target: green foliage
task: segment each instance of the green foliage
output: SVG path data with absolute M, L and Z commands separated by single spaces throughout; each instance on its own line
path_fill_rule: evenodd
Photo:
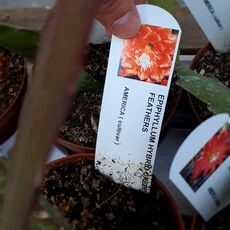
M 223 113 L 230 113 L 230 89 L 224 85 L 217 79 L 213 77 L 206 77 L 196 73 L 183 66 L 177 61 L 175 68 L 176 75 L 178 76 L 177 85 L 178 85 L 206 104 L 208 109 L 214 114 Z M 147 2 L 150 4 L 156 5 L 163 8 L 168 11 L 173 15 L 175 14 L 176 0 L 148 0 Z
M 75 76 L 78 72 L 80 67 L 81 61 L 79 56 L 85 43 L 85 39 L 91 23 L 93 13 L 96 7 L 95 1 L 88 2 L 84 0 L 72 0 L 66 1 L 62 0 L 56 2 L 46 23 L 42 32 L 42 38 L 39 43 L 39 50 L 36 59 L 36 67 L 33 74 L 34 79 L 27 91 L 20 114 L 20 118 L 17 131 L 17 136 L 12 149 L 10 160 L 10 170 L 8 170 L 8 176 L 9 180 L 6 184 L 4 202 L 2 210 L 2 221 L 0 222 L 1 230 L 18 229 L 23 229 L 25 222 L 27 224 L 28 210 L 35 200 L 37 194 L 31 195 L 32 191 L 35 191 L 35 183 L 49 151 L 52 146 L 53 140 L 64 117 L 65 113 L 65 109 L 60 108 L 64 101 L 69 99 L 67 94 L 68 86 L 75 83 Z M 28 33 L 24 29 L 22 36 L 13 37 L 9 32 L 10 28 L 1 27 L 0 36 L 4 35 L 5 39 L 4 47 L 9 48 L 6 45 L 13 47 L 15 52 L 25 57 L 17 43 L 24 41 L 26 45 L 33 44 L 25 49 L 26 55 L 32 61 L 38 40 L 34 33 Z M 33 41 L 27 41 L 27 37 L 34 37 Z M 73 20 L 77 15 L 81 20 Z M 6 41 L 8 36 L 11 42 Z
M 38 32 L 22 29 L 8 26 L 4 25 L 0 25 L 0 47 L 6 48 L 32 62 L 34 61 L 36 54 L 39 37 L 39 33 Z
M 53 221 L 54 222 L 60 226 L 61 226 L 66 230 L 71 230 L 72 228 L 68 221 L 67 220 L 63 215 L 58 209 L 58 208 L 53 205 L 49 202 L 48 202 L 46 198 L 42 196 L 40 200 L 40 204 L 49 215 L 50 217 Z
M 40 205 L 43 209 L 40 211 L 44 213 L 49 213 L 44 217 L 32 214 L 30 217 L 29 221 L 28 230 L 59 230 L 61 226 L 64 230 L 71 230 L 72 228 L 70 224 L 69 224 L 67 220 L 57 208 L 50 203 L 42 196 L 40 198 Z M 0 212 L 3 203 L 5 188 L 7 172 L 7 160 L 6 160 L 1 157 L 0 158 Z
M 82 70 L 80 74 L 80 80 L 78 86 L 78 90 L 81 91 L 94 91 L 99 88 L 102 88 L 103 86 L 104 85 L 100 82 L 96 80 L 83 70 Z
M 1 207 L 3 202 L 4 196 L 4 191 L 6 180 L 6 160 L 4 160 L 4 159 L 0 157 L 0 207 Z
M 158 6 L 166 10 L 172 14 L 173 15 L 175 15 L 176 4 L 176 0 L 147 0 L 147 3 L 150 4 Z
M 213 77 L 206 77 L 194 72 L 194 71 L 188 69 L 178 62 L 175 67 L 175 71 L 178 77 L 178 79 L 176 83 L 178 85 L 199 99 L 206 104 L 207 104 L 207 108 L 213 113 L 215 114 L 222 113 L 226 113 L 230 114 L 230 89 L 221 83 L 220 81 Z
M 28 230 L 60 230 L 60 226 L 57 225 L 52 222 L 49 218 L 47 219 L 40 219 L 32 217 L 31 217 L 29 221 L 29 223 Z
M 193 72 L 193 71 L 187 69 L 181 65 L 177 65 L 175 69 L 178 76 L 177 84 L 207 104 L 210 111 L 214 113 L 230 113 L 230 89 L 226 87 L 214 78 L 208 78 Z M 32 62 L 34 61 L 36 54 L 39 37 L 39 33 L 36 32 L 18 28 L 14 28 L 4 25 L 0 25 L 0 46 L 10 50 L 18 54 Z M 58 209 L 51 204 L 43 197 L 40 199 L 40 204 L 49 215 L 48 219 L 40 219 L 33 216 L 30 218 L 29 225 L 29 229 L 34 230 L 49 230 L 58 229 L 60 225 L 65 229 L 71 229 L 71 227 Z M 99 87 L 103 87 L 101 83 L 98 82 L 86 73 L 83 70 L 80 75 L 80 80 L 79 91 L 94 90 Z M 4 189 L 6 181 L 6 162 L 0 158 L 0 208 L 2 204 L 4 196 Z M 153 4 L 161 7 L 173 14 L 175 13 L 175 6 L 176 0 L 148 0 L 148 4 Z M 55 55 L 61 57 L 61 49 L 59 55 Z M 71 25 L 69 22 L 65 25 Z M 89 11 L 81 11 L 85 13 Z M 73 31 L 72 27 L 69 31 Z M 50 82 L 54 82 L 51 78 Z M 54 65 L 54 70 L 57 65 Z
M 0 25 L 0 47 L 2 47 L 8 49 L 13 52 L 32 62 L 33 63 L 34 62 L 37 50 L 37 46 L 39 38 L 39 33 L 34 31 L 27 30 L 18 28 L 15 28 L 3 25 Z M 84 71 L 82 70 L 80 74 L 80 81 L 78 87 L 79 91 L 94 91 L 94 90 L 99 88 L 99 87 L 103 88 L 103 84 L 97 81 Z

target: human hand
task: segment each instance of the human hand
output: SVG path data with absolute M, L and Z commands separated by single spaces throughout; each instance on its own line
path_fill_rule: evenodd
M 106 29 L 109 34 L 114 34 L 119 37 L 122 38 L 129 38 L 135 36 L 136 34 L 139 30 L 141 24 L 139 15 L 136 8 L 136 4 L 144 3 L 146 1 L 142 0 L 98 0 L 98 6 L 95 17 L 104 25 Z

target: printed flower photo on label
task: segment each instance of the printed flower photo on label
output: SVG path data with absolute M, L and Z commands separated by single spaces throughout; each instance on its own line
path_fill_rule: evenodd
M 225 125 L 218 130 L 212 137 L 203 147 L 193 158 L 182 170 L 180 173 L 181 175 L 189 185 L 195 193 L 205 182 L 222 164 L 230 155 L 230 127 L 229 123 L 225 123 Z
M 160 27 L 143 24 L 140 29 L 137 35 L 133 38 L 124 40 L 123 45 L 118 73 L 119 76 L 138 80 L 143 81 L 150 83 L 154 83 L 167 86 L 170 71 L 174 54 L 179 31 L 168 28 L 164 28 Z

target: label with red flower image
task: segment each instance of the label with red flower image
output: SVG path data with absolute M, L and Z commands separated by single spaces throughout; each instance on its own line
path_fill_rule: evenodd
M 151 83 L 154 83 L 167 86 L 170 71 L 172 64 L 173 56 L 175 51 L 176 43 L 178 36 L 178 30 L 143 24 L 140 29 L 139 33 L 134 38 L 128 39 L 123 41 L 123 47 L 121 53 L 120 65 L 118 71 L 118 76 L 134 79 Z
M 154 162 L 163 118 L 174 67 L 181 34 L 181 30 L 176 20 L 166 11 L 158 7 L 146 4 L 137 6 L 141 19 L 142 24 L 138 33 L 135 37 L 123 40 L 113 36 L 112 39 L 109 59 L 102 103 L 98 133 L 96 148 L 96 158 L 95 165 L 101 172 L 111 177 L 114 181 L 142 191 L 148 193 L 150 192 L 151 182 Z
M 204 122 L 190 134 L 181 146 L 176 155 L 173 161 L 170 172 L 170 178 L 206 221 L 226 206 L 230 204 L 230 124 L 230 119 L 228 114 L 221 114 L 213 117 Z

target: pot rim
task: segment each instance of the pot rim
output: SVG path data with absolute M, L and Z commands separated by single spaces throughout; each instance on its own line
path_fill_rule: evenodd
M 55 142 L 60 145 L 64 147 L 73 154 L 75 153 L 82 152 L 87 153 L 91 153 L 95 152 L 95 147 L 89 147 L 82 145 L 71 142 L 60 137 L 56 137 Z
M 178 229 L 179 230 L 185 230 L 184 223 L 181 214 L 177 205 L 176 206 L 176 202 L 170 193 L 167 189 L 162 183 L 162 182 L 153 175 L 152 178 L 154 180 L 154 184 L 161 190 L 164 192 L 166 198 L 171 210 L 171 214 L 172 216 L 175 220 L 176 225 Z M 58 165 L 65 164 L 71 162 L 77 161 L 83 159 L 93 160 L 95 158 L 95 154 L 89 153 L 79 153 L 67 156 L 66 156 L 50 162 L 45 166 L 44 175 L 50 168 L 57 167 Z
M 17 94 L 13 101 L 8 107 L 0 116 L 0 121 L 6 117 L 7 117 L 9 113 L 10 113 L 12 109 L 13 111 L 13 108 L 15 108 L 17 104 L 19 99 L 23 93 L 27 83 L 27 75 L 28 77 L 27 70 L 27 66 L 25 62 L 24 67 L 24 72 L 22 82 L 19 89 Z
M 94 153 L 96 148 L 96 146 L 94 147 L 85 146 L 80 144 L 75 143 L 58 136 L 55 139 L 55 143 L 62 146 L 72 153 L 72 154 L 79 153 Z M 183 91 L 182 88 L 178 87 L 178 92 L 176 100 L 173 106 L 173 108 L 167 119 L 162 123 L 161 132 L 165 131 L 175 112 L 179 104 L 182 94 Z
M 200 49 L 194 57 L 189 66 L 190 69 L 194 70 L 198 62 L 204 55 L 208 50 L 212 50 L 214 49 L 212 45 L 210 44 L 212 43 L 207 43 L 205 46 Z

